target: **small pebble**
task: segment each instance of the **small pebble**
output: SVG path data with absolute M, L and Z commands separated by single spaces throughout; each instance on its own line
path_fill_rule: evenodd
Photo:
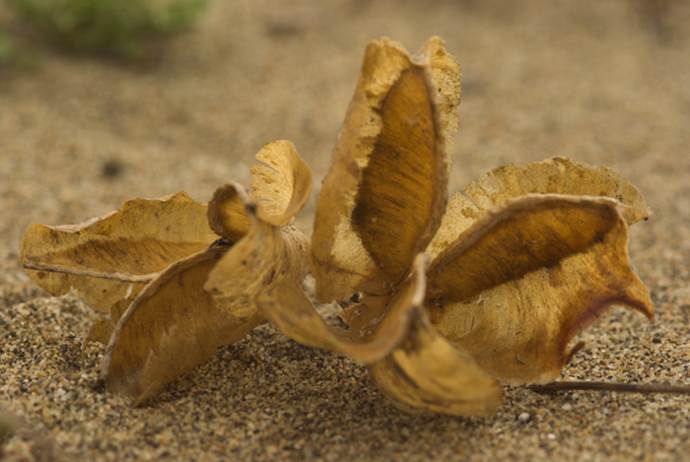
M 517 420 L 521 423 L 528 423 L 531 419 L 531 414 L 527 412 L 522 412 L 524 413 L 519 414 L 517 418 Z

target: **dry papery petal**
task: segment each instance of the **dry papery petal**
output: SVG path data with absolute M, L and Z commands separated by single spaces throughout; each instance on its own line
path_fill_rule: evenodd
M 234 184 L 228 183 L 216 189 L 212 198 L 208 204 L 208 224 L 213 231 L 219 235 L 229 240 L 234 242 L 239 240 L 246 235 L 250 227 L 250 220 L 245 211 L 244 205 L 240 200 L 236 192 Z
M 602 166 L 593 167 L 583 163 L 574 163 L 570 159 L 556 157 L 518 167 L 512 164 L 497 167 L 463 188 L 463 192 L 454 194 L 448 203 L 441 227 L 426 251 L 434 257 L 453 242 L 464 231 L 478 219 L 494 207 L 511 198 L 533 193 L 596 196 L 612 197 L 627 206 L 621 212 L 629 225 L 651 216 L 651 212 L 645 202 L 644 198 L 634 186 L 612 169 Z
M 506 201 L 480 218 L 433 261 L 430 267 L 427 304 L 434 327 L 455 345 L 468 352 L 489 376 L 515 383 L 541 383 L 554 379 L 575 351 L 567 349 L 568 342 L 582 329 L 588 326 L 612 305 L 623 305 L 651 317 L 654 309 L 647 290 L 631 269 L 627 252 L 627 225 L 621 213 L 626 207 L 614 199 L 586 196 L 528 195 Z
M 306 345 L 349 354 L 363 364 L 367 364 L 374 379 L 383 393 L 404 410 L 429 411 L 463 415 L 487 415 L 495 412 L 501 401 L 502 393 L 500 385 L 494 380 L 487 378 L 470 357 L 454 347 L 434 330 L 429 321 L 424 306 L 426 283 L 425 274 L 428 256 L 421 253 L 415 261 L 412 275 L 392 297 L 367 297 L 352 309 L 368 310 L 370 301 L 387 306 L 386 316 L 367 332 L 353 328 L 346 330 L 326 324 L 297 284 L 286 280 L 279 284 L 274 292 L 262 294 L 257 301 L 266 318 L 288 336 Z
M 385 323 L 381 322 L 383 317 L 375 320 L 368 329 L 343 329 L 339 327 L 327 325 L 321 317 L 307 296 L 295 281 L 285 280 L 276 284 L 275 290 L 269 293 L 265 291 L 256 301 L 267 320 L 290 338 L 308 346 L 349 354 L 362 363 L 366 363 L 380 359 L 387 355 L 396 344 L 400 342 L 406 333 L 409 306 L 405 304 L 406 297 L 399 297 L 393 302 L 391 295 L 367 297 L 352 308 L 368 313 L 377 312 L 390 315 L 385 318 Z
M 445 149 L 449 158 L 449 166 L 454 153 L 455 137 L 459 127 L 458 107 L 461 101 L 461 71 L 459 65 L 453 56 L 447 53 L 444 47 L 445 41 L 438 37 L 432 37 L 417 54 L 414 58 L 418 61 L 423 61 L 422 55 L 428 55 L 430 69 L 437 93 L 438 107 L 445 135 Z
M 264 190 L 284 175 L 291 175 L 289 181 L 277 183 L 283 194 L 291 194 L 283 203 L 282 214 L 262 212 L 256 202 L 241 185 L 230 183 L 218 189 L 209 208 L 209 221 L 215 229 L 227 237 L 243 227 L 242 219 L 247 221 L 246 231 L 237 234 L 238 239 L 229 250 L 224 241 L 218 241 L 200 253 L 172 265 L 144 289 L 123 315 L 109 343 L 103 365 L 104 379 L 109 390 L 133 396 L 137 405 L 151 397 L 162 386 L 212 356 L 217 347 L 235 342 L 256 326 L 265 322 L 255 303 L 256 296 L 263 291 L 272 291 L 276 283 L 285 279 L 301 281 L 307 273 L 306 255 L 309 241 L 292 226 L 277 227 L 269 222 L 289 223 L 309 197 L 311 173 L 289 142 L 268 144 L 259 154 L 270 152 L 262 158 L 269 160 L 276 170 L 262 171 L 254 183 L 257 188 Z M 241 204 L 241 215 L 234 204 Z M 241 220 L 236 227 L 233 219 Z
M 431 77 L 430 55 L 434 55 L 434 62 L 447 60 L 437 58 L 445 53 L 439 40 L 435 39 L 417 56 L 411 59 L 400 44 L 383 39 L 368 43 L 359 81 L 335 147 L 331 167 L 324 180 L 316 210 L 310 263 L 316 282 L 316 296 L 320 301 L 344 300 L 360 291 L 377 295 L 389 294 L 401 281 L 408 271 L 415 254 L 427 246 L 439 225 L 447 197 L 448 160 L 444 148 L 444 130 L 439 113 L 436 90 Z
M 448 414 L 486 416 L 495 414 L 502 401 L 502 388 L 498 382 L 485 376 L 472 357 L 452 345 L 431 326 L 425 311 L 419 309 L 412 312 L 407 335 L 392 353 L 383 359 L 368 365 L 368 370 L 382 392 L 386 396 L 403 411 L 428 411 Z
M 402 313 L 406 313 L 405 334 L 386 357 L 367 365 L 370 374 L 381 390 L 395 405 L 405 411 L 428 411 L 448 414 L 485 416 L 494 414 L 502 402 L 502 389 L 498 382 L 486 376 L 471 357 L 455 347 L 436 331 L 430 322 L 424 304 L 427 291 L 427 266 L 430 257 L 426 254 L 419 254 L 415 260 L 411 276 L 401 290 L 402 300 L 397 303 L 382 323 L 382 328 Z
M 295 216 L 303 207 L 309 199 L 312 188 L 312 173 L 291 142 L 287 141 L 277 141 L 266 144 L 255 157 L 259 162 L 252 167 L 252 193 L 259 203 L 257 213 L 263 222 L 276 226 L 284 226 L 293 222 Z M 235 192 L 234 185 L 229 183 L 217 189 L 208 205 L 208 224 L 217 234 L 233 241 L 238 240 L 249 231 L 250 221 L 244 209 L 244 205 Z
M 255 298 L 263 291 L 273 291 L 277 283 L 284 279 L 301 282 L 308 272 L 307 259 L 308 239 L 298 230 L 292 226 L 277 227 L 265 222 L 257 215 L 258 205 L 240 185 L 228 184 L 223 187 L 228 195 L 233 191 L 236 197 L 244 206 L 251 223 L 249 230 L 217 264 L 210 274 L 204 287 L 214 298 L 220 307 L 229 317 L 243 319 L 254 317 L 258 309 L 254 302 Z
M 278 281 L 285 278 L 302 282 L 308 270 L 306 256 L 309 241 L 301 232 L 289 224 L 303 207 L 311 195 L 312 176 L 311 171 L 289 141 L 278 141 L 265 145 L 255 157 L 261 162 L 252 168 L 252 189 L 262 201 L 257 203 L 239 184 L 229 183 L 218 189 L 209 205 L 209 221 L 219 233 L 229 229 L 233 220 L 216 220 L 216 217 L 233 217 L 239 203 L 243 208 L 243 214 L 250 224 L 246 235 L 219 263 L 211 273 L 205 287 L 216 299 L 229 316 L 240 317 L 253 316 L 257 309 L 253 299 L 262 291 L 271 290 Z
M 206 206 L 194 201 L 184 191 L 177 194 L 155 199 L 138 199 L 127 201 L 119 211 L 114 211 L 81 224 L 53 227 L 37 224 L 31 226 L 22 239 L 20 246 L 20 261 L 33 281 L 52 295 L 62 295 L 73 289 L 98 311 L 109 312 L 118 301 L 126 299 L 130 300 L 161 271 L 173 262 L 202 250 L 218 237 L 208 227 L 206 219 Z
M 102 366 L 102 376 L 109 391 L 124 394 L 135 398 L 135 406 L 153 395 L 164 385 L 211 357 L 219 346 L 234 343 L 255 327 L 264 322 L 260 315 L 240 320 L 226 316 L 209 293 L 203 289 L 203 285 L 212 269 L 228 249 L 226 245 L 211 245 L 205 250 L 172 264 L 153 281 L 147 285 L 131 304 L 118 323 L 107 347 Z
M 284 226 L 293 222 L 296 214 L 304 207 L 310 196 L 312 188 L 312 172 L 297 152 L 293 144 L 288 141 L 275 141 L 266 145 L 257 153 L 256 158 L 259 162 L 252 167 L 252 194 L 259 202 L 259 218 L 269 224 L 276 226 Z

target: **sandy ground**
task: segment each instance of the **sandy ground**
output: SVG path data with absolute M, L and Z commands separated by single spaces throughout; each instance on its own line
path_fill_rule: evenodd
M 3 446 L 6 460 L 682 460 L 690 456 L 690 401 L 685 397 L 569 392 L 551 396 L 509 387 L 499 413 L 490 419 L 402 414 L 380 395 L 362 367 L 345 357 L 305 348 L 265 325 L 165 389 L 150 407 L 133 409 L 125 399 L 92 388 L 102 351 L 95 346 L 82 353 L 80 344 L 95 313 L 76 297 L 50 298 L 27 279 L 17 261 L 19 239 L 31 223 L 74 224 L 118 207 L 130 197 L 156 197 L 184 190 L 197 200 L 208 201 L 215 187 L 229 180 L 246 181 L 253 156 L 265 142 L 290 138 L 313 168 L 317 180 L 312 201 L 297 223 L 309 233 L 318 185 L 329 163 L 332 147 L 357 79 L 364 46 L 369 40 L 388 35 L 414 52 L 433 34 L 443 37 L 463 68 L 463 97 L 451 189 L 455 189 L 493 167 L 510 162 L 521 164 L 558 155 L 618 170 L 643 192 L 655 215 L 631 229 L 631 258 L 636 270 L 649 288 L 658 311 L 653 322 L 616 307 L 581 337 L 588 345 L 562 374 L 564 379 L 689 383 L 690 245 L 690 7 L 687 2 L 619 1 L 543 2 L 367 0 L 214 1 L 194 31 L 171 39 L 155 59 L 134 65 L 44 51 L 29 69 L 0 69 L 0 410 L 16 420 L 16 434 Z M 0 21 L 15 30 L 22 28 L 0 7 Z

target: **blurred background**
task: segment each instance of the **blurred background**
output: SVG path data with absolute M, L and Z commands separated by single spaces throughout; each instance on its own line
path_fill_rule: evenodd
M 312 166 L 318 185 L 328 166 L 333 145 L 357 80 L 364 47 L 368 41 L 385 36 L 401 42 L 412 54 L 432 35 L 442 36 L 463 69 L 462 104 L 451 188 L 456 189 L 493 167 L 509 162 L 524 163 L 558 155 L 615 168 L 640 188 L 657 213 L 656 224 L 671 214 L 688 226 L 688 199 L 690 164 L 690 2 L 679 0 L 538 1 L 408 0 L 246 0 L 226 1 L 174 0 L 6 0 L 0 4 L 0 198 L 3 208 L 0 226 L 4 264 L 14 265 L 20 235 L 34 221 L 50 224 L 80 222 L 118 207 L 128 198 L 160 196 L 183 190 L 204 203 L 217 186 L 229 180 L 247 181 L 254 154 L 267 142 L 289 138 Z M 310 232 L 315 193 L 309 209 L 301 215 L 299 226 Z M 645 247 L 657 243 L 654 225 L 645 232 Z

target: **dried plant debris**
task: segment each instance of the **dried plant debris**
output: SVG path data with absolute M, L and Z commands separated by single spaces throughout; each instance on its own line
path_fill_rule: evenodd
M 654 311 L 647 290 L 631 269 L 627 256 L 628 225 L 650 214 L 639 192 L 613 171 L 555 159 L 522 167 L 507 166 L 494 170 L 447 202 L 448 161 L 444 140 L 455 126 L 439 115 L 448 93 L 439 90 L 433 80 L 434 57 L 446 53 L 437 39 L 412 58 L 398 44 L 385 40 L 368 45 L 360 78 L 317 203 L 309 264 L 316 281 L 316 298 L 323 302 L 345 301 L 357 294 L 360 301 L 343 309 L 341 316 L 350 329 L 325 326 L 307 299 L 287 284 L 272 300 L 258 299 L 267 317 L 286 334 L 308 345 L 344 352 L 365 363 L 384 393 L 399 406 L 457 414 L 491 414 L 502 400 L 498 380 L 519 384 L 547 382 L 555 378 L 580 346 L 569 348 L 570 340 L 612 304 L 624 305 L 651 317 Z
M 121 210 L 79 225 L 55 227 L 32 225 L 21 242 L 21 261 L 34 281 L 55 296 L 74 289 L 103 315 L 84 339 L 107 343 L 101 374 L 108 390 L 132 396 L 138 405 L 155 394 L 160 387 L 212 356 L 218 346 L 234 343 L 255 327 L 269 321 L 291 338 L 309 346 L 346 353 L 365 365 L 385 396 L 401 408 L 464 415 L 494 414 L 502 399 L 501 383 L 543 384 L 553 380 L 582 345 L 569 343 L 613 304 L 624 306 L 651 317 L 655 311 L 646 288 L 632 270 L 628 257 L 628 226 L 651 215 L 639 191 L 612 170 L 556 158 L 519 167 L 511 164 L 494 169 L 448 199 L 447 185 L 451 162 L 447 143 L 458 129 L 457 108 L 460 102 L 460 69 L 440 38 L 433 38 L 412 58 L 399 44 L 386 39 L 368 44 L 358 83 L 339 136 L 317 205 L 311 242 L 291 224 L 311 194 L 312 174 L 289 141 L 270 142 L 257 155 L 250 191 L 232 182 L 218 188 L 208 205 L 199 204 L 183 193 L 159 199 L 128 201 Z M 308 271 L 316 278 L 316 298 L 322 302 L 340 301 L 346 329 L 326 324 L 300 286 Z
M 81 225 L 54 228 L 38 225 L 31 227 L 21 242 L 21 260 L 35 282 L 53 295 L 63 294 L 73 288 L 98 310 L 111 313 L 111 319 L 97 321 L 86 339 L 108 342 L 101 372 L 108 389 L 132 396 L 139 403 L 151 396 L 163 385 L 212 356 L 217 347 L 235 342 L 256 326 L 265 322 L 253 300 L 260 291 L 269 290 L 285 277 L 300 281 L 306 276 L 308 240 L 290 224 L 311 193 L 311 172 L 288 141 L 269 143 L 256 156 L 266 165 L 257 166 L 252 189 L 257 197 L 235 184 L 222 185 L 208 206 L 194 202 L 184 193 L 160 199 L 128 201 L 122 209 Z

